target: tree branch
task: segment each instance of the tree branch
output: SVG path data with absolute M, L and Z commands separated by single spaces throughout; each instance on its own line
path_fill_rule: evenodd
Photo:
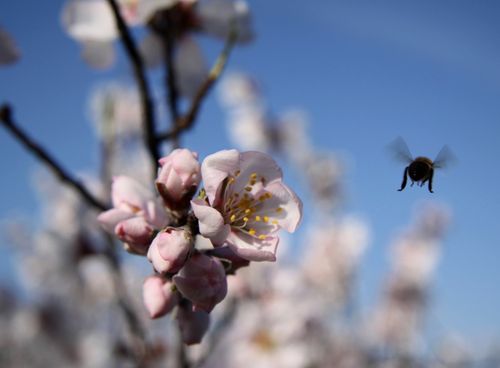
M 55 174 L 62 182 L 75 189 L 88 204 L 99 210 L 103 211 L 108 209 L 107 205 L 103 203 L 90 192 L 81 182 L 74 178 L 48 153 L 40 144 L 36 142 L 17 126 L 12 117 L 12 108 L 7 104 L 5 104 L 0 107 L 0 121 L 4 127 L 32 153 L 41 161 L 51 168 Z
M 144 62 L 138 50 L 126 24 L 122 17 L 118 6 L 116 0 L 107 0 L 112 9 L 115 19 L 117 27 L 121 36 L 121 40 L 124 48 L 132 64 L 135 78 L 139 89 L 141 100 L 143 120 L 145 135 L 145 144 L 149 151 L 152 160 L 153 168 L 153 175 L 155 175 L 160 155 L 159 149 L 155 135 L 155 120 L 153 102 L 149 86 L 146 77 Z
M 176 139 L 181 132 L 189 130 L 192 126 L 198 115 L 202 103 L 208 93 L 221 74 L 226 64 L 237 37 L 236 32 L 231 32 L 226 41 L 224 48 L 210 71 L 208 76 L 198 90 L 187 113 L 179 118 L 174 126 L 170 131 L 158 134 L 157 137 L 157 141 Z

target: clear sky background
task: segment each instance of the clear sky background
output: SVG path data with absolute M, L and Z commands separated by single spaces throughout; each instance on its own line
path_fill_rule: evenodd
M 438 328 L 435 334 L 459 332 L 468 341 L 478 343 L 500 338 L 500 237 L 499 233 L 500 133 L 500 2 L 492 0 L 474 1 L 447 0 L 401 1 L 311 1 L 250 0 L 257 37 L 253 44 L 233 51 L 228 69 L 250 73 L 260 82 L 273 111 L 277 113 L 292 107 L 304 108 L 310 116 L 312 137 L 318 146 L 339 153 L 348 158 L 346 210 L 364 217 L 371 226 L 372 242 L 362 266 L 360 281 L 362 300 L 372 301 L 388 268 L 387 251 L 393 236 L 410 222 L 416 204 L 431 199 L 447 206 L 453 211 L 453 221 L 445 243 L 434 289 L 431 323 Z M 18 122 L 61 159 L 64 165 L 76 171 L 91 170 L 97 162 L 95 137 L 88 116 L 88 98 L 93 87 L 103 81 L 117 79 L 132 82 L 127 61 L 122 58 L 114 68 L 105 72 L 92 70 L 79 57 L 79 46 L 64 33 L 59 18 L 63 1 L 38 1 L 18 0 L 0 2 L 0 24 L 14 36 L 22 53 L 22 60 L 16 65 L 0 69 L 0 101 L 12 102 Z M 32 174 L 39 164 L 0 128 L 0 171 L 2 175 L 0 201 L 0 218 L 32 213 L 38 206 L 32 187 Z M 403 168 L 389 159 L 384 147 L 399 135 L 405 138 L 413 154 L 434 157 L 444 144 L 448 144 L 460 161 L 452 169 L 435 174 L 434 195 L 424 188 L 409 188 L 401 193 L 396 191 L 401 182 Z M 225 114 L 213 93 L 203 107 L 200 121 L 184 140 L 186 146 L 198 151 L 202 157 L 231 144 L 225 137 Z M 2 282 L 10 282 L 12 270 L 5 255 L 0 268 Z M 208 54 L 212 59 L 221 48 L 220 42 L 203 41 Z

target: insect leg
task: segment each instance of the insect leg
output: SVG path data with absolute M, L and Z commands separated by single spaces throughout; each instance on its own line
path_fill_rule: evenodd
M 401 188 L 397 190 L 400 191 L 402 191 L 405 187 L 407 183 L 407 179 L 408 171 L 409 167 L 406 167 L 404 173 L 403 180 L 401 186 Z
M 434 171 L 431 167 L 429 178 L 428 188 L 431 193 L 434 193 L 432 189 L 432 183 Z

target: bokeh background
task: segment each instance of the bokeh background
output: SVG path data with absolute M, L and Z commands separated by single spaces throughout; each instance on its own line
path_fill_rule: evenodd
M 417 205 L 424 201 L 435 201 L 448 207 L 452 214 L 452 223 L 446 239 L 432 294 L 430 322 L 436 329 L 434 334 L 457 333 L 474 347 L 500 339 L 500 277 L 499 192 L 500 172 L 497 168 L 500 156 L 500 4 L 496 1 L 334 1 L 273 1 L 258 0 L 250 2 L 257 39 L 252 44 L 234 49 L 227 71 L 241 71 L 253 75 L 270 104 L 269 109 L 276 113 L 292 107 L 304 109 L 309 116 L 312 139 L 318 147 L 334 151 L 342 157 L 346 170 L 344 211 L 363 217 L 371 227 L 371 244 L 359 270 L 360 306 L 373 304 L 388 267 L 387 250 L 394 237 L 410 220 Z M 63 1 L 18 1 L 0 2 L 0 24 L 13 35 L 23 56 L 18 63 L 0 70 L 0 102 L 8 101 L 14 106 L 17 121 L 75 172 L 93 171 L 97 164 L 97 146 L 89 115 L 89 99 L 93 88 L 104 81 L 117 79 L 131 84 L 129 65 L 117 43 L 119 61 L 111 70 L 101 71 L 90 69 L 80 58 L 78 45 L 65 34 L 59 19 Z M 4 131 L 0 130 L 0 171 L 2 175 L 0 205 L 0 219 L 24 217 L 36 224 L 38 220 L 34 214 L 39 203 L 33 188 L 33 173 L 39 164 Z M 403 136 L 414 155 L 435 156 L 445 143 L 451 148 L 458 159 L 455 165 L 435 175 L 434 194 L 416 186 L 397 193 L 405 166 L 391 159 L 385 147 L 398 136 Z M 184 140 L 185 145 L 199 152 L 201 157 L 233 144 L 226 138 L 225 113 L 213 92 L 204 105 L 200 120 Z M 1 247 L 0 275 L 2 284 L 15 285 L 17 281 L 9 247 Z M 200 39 L 210 61 L 214 59 L 222 47 L 219 42 Z M 292 187 L 299 188 L 299 173 L 288 176 Z

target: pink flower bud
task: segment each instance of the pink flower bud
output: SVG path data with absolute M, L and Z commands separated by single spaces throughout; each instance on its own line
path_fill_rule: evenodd
M 193 311 L 191 303 L 187 302 L 180 305 L 177 315 L 177 318 L 183 342 L 188 345 L 199 344 L 207 331 L 210 323 L 210 318 L 209 314 L 203 311 Z
M 179 294 L 172 289 L 173 285 L 170 281 L 164 279 L 158 276 L 150 276 L 144 281 L 143 288 L 143 302 L 151 318 L 153 319 L 161 317 L 169 313 L 178 304 L 179 298 Z
M 183 266 L 190 251 L 194 243 L 193 239 L 189 232 L 181 228 L 175 228 L 169 227 L 157 234 L 150 246 L 147 254 L 148 260 L 152 263 L 155 270 L 160 273 L 173 273 L 178 271 Z
M 173 281 L 180 292 L 193 303 L 193 308 L 195 311 L 200 310 L 210 313 L 217 303 L 221 302 L 227 294 L 227 283 L 225 271 L 223 265 L 219 260 L 200 253 L 196 253 L 190 257 L 178 274 L 173 277 Z
M 170 154 L 159 161 L 161 166 L 156 181 L 156 186 L 164 201 L 171 209 L 179 209 L 186 208 L 195 192 L 201 179 L 200 169 L 200 165 L 197 159 L 197 154 L 186 149 L 175 149 Z
M 154 232 L 154 230 L 143 217 L 134 217 L 118 223 L 115 229 L 115 234 L 123 241 L 128 244 L 133 251 L 133 253 L 146 254 Z

